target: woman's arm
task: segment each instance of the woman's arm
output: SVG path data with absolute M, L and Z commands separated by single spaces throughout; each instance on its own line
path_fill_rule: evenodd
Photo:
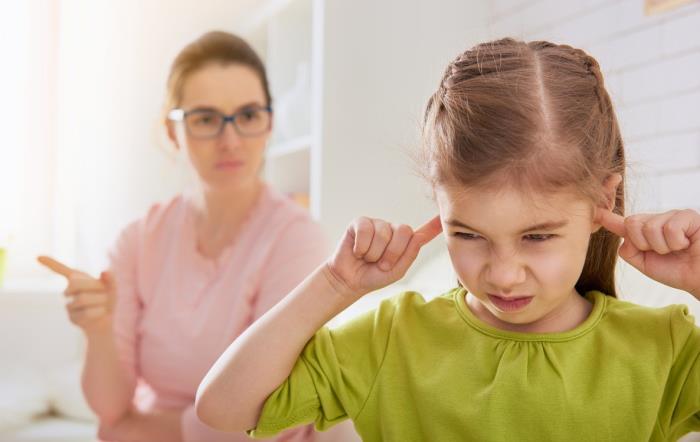
M 66 306 L 69 319 L 85 333 L 87 346 L 82 375 L 82 387 L 88 404 L 97 415 L 102 423 L 109 425 L 113 424 L 123 417 L 129 408 L 134 389 L 134 381 L 128 378 L 118 357 L 113 330 L 113 315 L 116 293 L 116 285 L 110 272 L 104 272 L 98 280 L 82 272 L 71 268 L 49 257 L 40 257 L 39 262 L 67 279 L 68 283 L 65 294 L 68 299 Z
M 325 323 L 365 294 L 394 282 L 401 278 L 415 259 L 421 247 L 440 232 L 439 218 L 437 217 L 415 232 L 409 227 L 391 225 L 383 221 L 364 218 L 356 220 L 348 229 L 335 254 L 281 301 L 265 314 L 234 341 L 206 375 L 198 390 L 196 406 L 198 416 L 205 423 L 217 429 L 227 431 L 244 431 L 255 427 L 264 402 L 271 392 L 287 378 L 306 343 Z
M 98 437 L 102 440 L 106 441 L 125 442 L 152 442 L 157 441 L 178 442 L 182 441 L 181 427 L 180 422 L 183 411 L 173 410 L 154 411 L 146 413 L 131 410 L 118 421 L 110 425 L 101 424 L 98 431 Z

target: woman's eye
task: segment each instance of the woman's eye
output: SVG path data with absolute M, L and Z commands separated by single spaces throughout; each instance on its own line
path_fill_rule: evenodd
M 475 240 L 480 238 L 480 236 L 476 234 L 464 232 L 454 232 L 452 235 L 461 239 L 470 240 Z
M 196 125 L 207 125 L 218 124 L 218 118 L 216 114 L 208 114 L 204 113 L 202 114 L 194 115 L 190 121 Z
M 525 235 L 525 239 L 528 241 L 535 242 L 542 242 L 550 239 L 554 237 L 556 235 L 552 234 L 528 234 L 530 235 Z
M 256 110 L 247 110 L 249 111 L 244 111 L 241 115 L 242 119 L 249 121 L 255 120 L 255 119 L 259 118 L 260 111 Z

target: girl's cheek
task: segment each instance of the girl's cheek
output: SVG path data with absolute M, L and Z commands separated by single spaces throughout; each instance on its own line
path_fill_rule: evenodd
M 553 252 L 534 255 L 528 258 L 529 266 L 532 271 L 541 283 L 554 286 L 573 286 L 578 278 L 581 268 L 578 262 L 579 260 L 570 253 L 563 251 L 551 251 Z
M 483 267 L 486 253 L 473 245 L 464 246 L 458 243 L 448 242 L 448 250 L 453 267 L 459 278 L 463 282 L 471 281 L 472 283 L 477 280 L 480 268 Z

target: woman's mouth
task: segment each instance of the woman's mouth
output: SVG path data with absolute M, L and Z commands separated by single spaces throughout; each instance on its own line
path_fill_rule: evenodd
M 218 170 L 230 170 L 237 169 L 243 166 L 245 162 L 238 160 L 221 160 L 223 161 L 219 161 L 215 164 L 215 168 Z
M 533 297 L 531 296 L 513 296 L 505 297 L 497 295 L 489 294 L 488 295 L 489 300 L 500 310 L 506 312 L 512 312 L 520 310 L 524 308 L 532 301 Z

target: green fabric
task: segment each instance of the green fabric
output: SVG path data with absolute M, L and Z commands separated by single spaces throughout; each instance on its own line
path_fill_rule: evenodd
M 465 304 L 463 289 L 455 289 L 427 303 L 418 293 L 408 292 L 383 302 L 378 309 L 333 330 L 323 328 L 309 341 L 287 380 L 268 397 L 256 428 L 248 432 L 252 437 L 268 437 L 287 427 L 313 422 L 320 431 L 350 417 L 363 441 L 657 441 L 674 440 L 690 430 L 700 430 L 700 332 L 684 305 L 653 309 L 622 301 L 591 291 L 585 296 L 595 304 L 589 318 L 576 329 L 562 333 L 537 335 L 503 331 L 489 326 L 475 317 Z

